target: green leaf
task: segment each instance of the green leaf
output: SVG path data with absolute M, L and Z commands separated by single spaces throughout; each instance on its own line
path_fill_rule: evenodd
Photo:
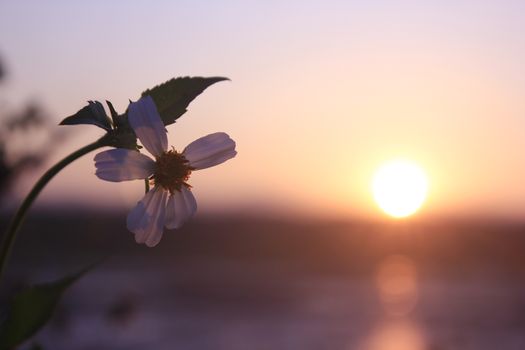
M 110 120 L 107 115 L 101 103 L 97 101 L 88 101 L 89 104 L 80 110 L 76 113 L 62 120 L 59 125 L 67 125 L 90 124 L 95 125 L 109 132 L 112 128 Z
M 95 265 L 92 265 L 87 268 L 77 273 L 53 282 L 31 286 L 19 292 L 15 295 L 7 306 L 7 313 L 0 323 L 0 350 L 7 350 L 12 349 L 34 335 L 50 319 L 57 304 L 64 291 L 69 287 L 85 273 Z
M 220 77 L 181 77 L 174 78 L 160 85 L 154 87 L 143 92 L 142 96 L 150 95 L 153 99 L 156 105 L 160 115 L 165 125 L 169 125 L 175 122 L 179 117 L 185 113 L 189 104 L 208 87 L 220 81 L 229 80 L 228 78 Z
M 43 348 L 40 344 L 36 343 L 35 343 L 33 344 L 32 344 L 28 350 L 43 350 Z
M 113 105 L 110 101 L 106 100 L 106 104 L 107 104 L 111 114 L 112 119 L 115 119 L 115 117 L 118 117 L 118 114 L 115 109 Z

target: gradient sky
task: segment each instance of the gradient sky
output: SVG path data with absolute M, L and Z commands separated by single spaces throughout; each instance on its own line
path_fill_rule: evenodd
M 400 156 L 413 159 L 427 170 L 431 186 L 429 199 L 422 213 L 441 215 L 486 214 L 525 218 L 525 12 L 524 1 L 113 1 L 82 1 L 3 1 L 0 5 L 0 54 L 10 75 L 0 90 L 12 107 L 33 98 L 43 103 L 56 122 L 82 108 L 88 99 L 110 100 L 123 112 L 129 98 L 137 99 L 141 91 L 177 75 L 227 76 L 233 81 L 216 84 L 195 100 L 177 124 L 169 127 L 170 143 L 180 149 L 197 137 L 216 131 L 226 131 L 237 141 L 239 156 L 219 167 L 196 173 L 190 178 L 202 211 L 247 209 L 349 216 L 379 214 L 371 199 L 370 182 L 375 168 L 390 158 Z M 131 206 L 141 197 L 142 183 L 114 184 L 95 179 L 91 155 L 75 163 L 55 179 L 42 196 L 39 202 L 88 203 L 99 206 Z M 87 126 L 64 127 L 70 140 L 53 154 L 53 161 L 101 135 L 101 130 Z

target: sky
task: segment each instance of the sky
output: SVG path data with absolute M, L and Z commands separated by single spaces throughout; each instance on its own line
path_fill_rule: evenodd
M 226 131 L 237 143 L 238 157 L 218 167 L 193 173 L 190 182 L 203 212 L 234 210 L 349 217 L 367 217 L 381 215 L 372 198 L 370 183 L 376 168 L 389 159 L 402 156 L 422 165 L 429 177 L 429 197 L 420 215 L 481 215 L 525 218 L 525 45 L 525 2 L 519 1 L 194 1 L 17 1 L 0 2 L 0 54 L 9 74 L 0 92 L 13 108 L 32 99 L 41 102 L 55 123 L 83 107 L 87 100 L 111 100 L 120 112 L 125 110 L 128 99 L 136 100 L 142 91 L 175 76 L 226 76 L 232 80 L 213 85 L 191 104 L 187 113 L 174 125 L 168 127 L 170 144 L 179 150 L 194 139 L 216 131 Z M 143 191 L 142 182 L 119 184 L 102 182 L 94 176 L 93 153 L 74 163 L 53 180 L 39 199 L 39 203 L 86 204 L 101 207 L 133 207 Z M 102 135 L 102 130 L 88 126 L 63 126 L 68 140 L 52 153 L 49 164 Z M 21 198 L 28 189 L 29 183 L 17 189 Z

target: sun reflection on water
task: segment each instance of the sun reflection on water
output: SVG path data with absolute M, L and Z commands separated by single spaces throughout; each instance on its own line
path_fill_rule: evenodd
M 421 332 L 415 323 L 404 319 L 400 319 L 396 320 L 391 320 L 386 322 L 375 329 L 364 344 L 359 350 L 421 350 L 425 349 L 425 343 Z
M 415 308 L 418 298 L 418 294 L 417 271 L 414 263 L 408 257 L 401 255 L 391 255 L 381 262 L 376 274 L 376 283 L 380 299 L 387 315 L 394 316 L 401 316 L 409 314 Z
M 410 315 L 414 310 L 417 304 L 419 292 L 416 267 L 414 263 L 409 257 L 402 255 L 391 255 L 382 261 L 378 266 L 375 276 L 375 281 L 379 298 L 384 310 L 384 317 L 372 331 L 362 344 L 359 350 L 425 350 L 425 344 L 423 333 L 415 322 L 411 319 Z

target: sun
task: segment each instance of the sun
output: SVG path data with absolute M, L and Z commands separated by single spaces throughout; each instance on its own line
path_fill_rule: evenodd
M 396 218 L 401 218 L 409 216 L 416 212 L 422 205 L 427 197 L 428 187 L 428 182 L 427 177 L 422 168 L 413 162 L 405 159 L 394 159 L 382 165 L 376 172 L 373 177 L 372 186 L 373 197 L 380 208 L 389 215 Z

